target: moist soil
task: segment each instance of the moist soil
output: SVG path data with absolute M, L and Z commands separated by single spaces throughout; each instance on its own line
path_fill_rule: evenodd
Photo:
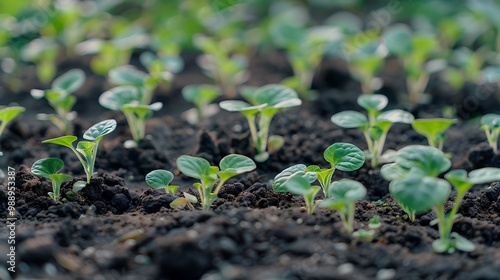
M 0 160 L 3 172 L 9 166 L 16 169 L 16 275 L 10 275 L 0 266 L 0 279 L 17 277 L 49 279 L 375 279 L 500 279 L 500 183 L 476 187 L 464 198 L 453 230 L 477 244 L 476 251 L 469 253 L 435 254 L 430 244 L 439 236 L 437 227 L 428 225 L 435 217 L 432 212 L 421 214 L 412 224 L 388 193 L 388 182 L 381 177 L 379 168 L 372 168 L 368 162 L 359 170 L 352 172 L 335 172 L 335 179 L 350 178 L 362 182 L 368 190 L 367 197 L 356 204 L 355 229 L 368 229 L 369 218 L 380 216 L 381 224 L 371 241 L 362 241 L 344 232 L 339 215 L 331 210 L 318 209 L 310 217 L 305 211 L 303 198 L 272 191 L 271 182 L 275 175 L 285 168 L 297 163 L 327 165 L 322 156 L 325 148 L 336 142 L 348 142 L 367 149 L 360 132 L 336 127 L 329 119 L 332 114 L 346 109 L 360 110 L 356 103 L 360 85 L 350 79 L 342 62 L 330 59 L 324 62 L 313 84 L 320 96 L 317 100 L 279 114 L 273 120 L 271 132 L 285 137 L 286 144 L 253 172 L 241 175 L 225 184 L 210 211 L 169 208 L 175 197 L 147 187 L 143 180 L 146 173 L 159 168 L 171 170 L 176 176 L 174 182 L 193 195 L 192 179 L 180 174 L 175 165 L 176 157 L 185 154 L 204 157 L 214 165 L 229 152 L 254 156 L 245 120 L 240 114 L 223 112 L 196 125 L 189 124 L 182 117 L 182 112 L 191 106 L 180 98 L 180 89 L 185 85 L 209 82 L 195 65 L 193 54 L 184 54 L 187 67 L 176 79 L 170 90 L 159 89 L 156 100 L 164 102 L 165 108 L 148 121 L 148 136 L 137 148 L 125 149 L 122 144 L 131 137 L 122 113 L 106 111 L 98 105 L 97 98 L 109 86 L 103 77 L 92 76 L 85 61 L 67 61 L 58 66 L 60 74 L 73 67 L 81 67 L 89 76 L 85 87 L 77 93 L 78 102 L 74 109 L 80 113 L 74 124 L 74 135 L 81 135 L 94 122 L 113 117 L 119 122 L 116 131 L 104 138 L 99 151 L 96 166 L 97 173 L 86 188 L 75 194 L 68 192 L 75 181 L 82 178 L 82 167 L 70 150 L 58 146 L 41 144 L 42 140 L 62 135 L 57 129 L 35 118 L 36 113 L 52 111 L 49 106 L 33 100 L 28 93 L 30 89 L 42 87 L 28 70 L 23 78 L 24 89 L 18 94 L 3 92 L 2 103 L 16 102 L 28 108 L 27 112 L 12 123 L 0 140 L 4 155 Z M 453 167 L 469 170 L 487 166 L 500 167 L 500 158 L 486 143 L 484 133 L 468 117 L 486 112 L 496 100 L 486 100 L 473 111 L 461 116 L 459 124 L 449 129 L 444 151 L 452 154 Z M 34 161 L 47 156 L 60 157 L 66 163 L 63 172 L 78 177 L 62 184 L 62 202 L 55 202 L 46 195 L 51 189 L 50 182 L 30 173 L 29 168 Z M 292 74 L 284 56 L 280 53 L 263 55 L 252 61 L 250 85 L 261 85 L 278 81 Z M 451 106 L 458 110 L 468 93 L 467 89 L 452 95 L 447 87 L 434 78 L 428 88 L 434 96 L 432 104 L 415 108 L 415 117 L 439 117 L 443 106 Z M 395 125 L 390 132 L 385 149 L 399 149 L 410 144 L 426 144 L 426 140 L 406 125 Z M 379 90 L 391 99 L 390 108 L 397 108 L 397 93 L 403 91 L 397 67 L 390 59 L 383 74 L 386 85 Z M 5 225 L 0 230 L 0 263 L 6 264 L 8 230 Z M 0 196 L 0 217 L 7 217 L 7 195 L 4 181 Z M 452 194 L 446 209 L 451 208 Z M 498 91 L 491 98 L 500 98 Z

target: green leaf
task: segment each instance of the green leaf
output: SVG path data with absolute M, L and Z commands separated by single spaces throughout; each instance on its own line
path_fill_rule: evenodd
M 267 104 L 268 107 L 272 107 L 277 109 L 281 109 L 299 106 L 303 103 L 298 97 L 298 95 L 296 91 L 288 87 L 282 85 L 276 84 L 271 84 L 259 88 L 255 93 L 255 101 L 259 104 Z
M 452 188 L 446 180 L 431 177 L 427 177 L 417 174 L 413 174 L 394 181 L 390 184 L 389 189 L 391 194 L 400 204 L 412 209 L 417 213 L 421 213 L 429 210 L 436 206 L 441 205 L 448 199 Z
M 314 191 L 312 188 L 311 184 L 308 179 L 304 176 L 305 172 L 300 172 L 293 175 L 286 181 L 285 186 L 286 190 L 293 193 L 297 195 L 307 195 Z
M 385 108 L 388 104 L 388 100 L 386 96 L 378 94 L 364 94 L 360 96 L 359 96 L 357 100 L 357 103 L 363 108 L 368 111 L 371 111 L 378 112 Z
M 500 168 L 487 167 L 485 168 L 478 169 L 470 172 L 468 176 L 466 171 L 461 169 L 449 171 L 444 177 L 458 189 L 463 192 L 465 192 L 474 185 L 500 181 Z
M 74 183 L 72 187 L 72 191 L 75 193 L 79 192 L 81 190 L 85 187 L 86 187 L 87 183 L 84 181 L 78 181 Z
M 25 111 L 25 108 L 20 106 L 10 106 L 12 107 L 1 108 L 0 111 L 0 119 L 2 122 L 3 123 L 8 123 L 18 116 L 20 114 Z
M 264 108 L 267 107 L 267 104 L 262 104 L 253 106 L 248 103 L 243 101 L 233 100 L 227 100 L 219 103 L 219 106 L 223 109 L 230 112 L 241 112 L 246 115 L 254 115 Z
M 386 164 L 380 169 L 381 174 L 385 180 L 392 181 L 406 176 L 410 174 L 410 170 L 405 168 L 400 165 L 396 163 L 389 163 L 391 164 Z
M 76 150 L 86 157 L 87 161 L 88 160 L 93 158 L 93 152 L 96 145 L 97 144 L 93 142 L 83 141 L 82 141 L 77 144 Z
M 183 192 L 183 194 L 187 201 L 191 203 L 198 203 L 198 201 L 197 197 L 186 192 Z
M 475 250 L 475 244 L 468 240 L 466 238 L 455 232 L 450 233 L 450 237 L 453 241 L 456 249 L 457 249 L 464 252 L 471 252 Z
M 405 56 L 410 54 L 414 48 L 413 44 L 413 40 L 411 32 L 408 26 L 402 24 L 398 24 L 387 28 L 382 37 L 385 44 L 390 53 L 392 53 L 398 56 Z
M 367 192 L 365 187 L 360 183 L 356 181 L 348 179 L 343 179 L 338 181 L 333 182 L 331 187 L 329 188 L 330 196 L 331 198 L 323 200 L 320 204 L 320 207 L 327 208 L 336 209 L 338 210 L 344 207 L 348 204 L 352 203 L 365 197 Z
M 131 104 L 140 104 L 140 96 L 139 92 L 137 88 L 132 86 L 119 86 L 111 89 L 103 93 L 99 98 L 99 104 L 104 107 L 111 110 L 120 110 L 124 105 Z
M 167 170 L 163 170 L 159 169 L 160 170 L 155 170 L 148 173 L 145 178 L 145 182 L 152 188 L 157 189 L 162 189 L 168 187 L 171 182 L 174 178 L 174 177 L 173 173 Z
M 396 155 L 396 163 L 402 166 L 403 168 L 412 170 L 412 172 L 419 171 L 428 176 L 436 177 L 440 174 L 446 171 L 452 166 L 450 161 L 441 150 L 429 146 L 415 145 L 410 145 L 399 150 Z
M 498 114 L 485 114 L 481 119 L 481 125 L 486 126 L 491 129 L 496 129 L 500 128 L 500 115 Z
M 247 172 L 254 170 L 257 167 L 253 160 L 245 156 L 236 154 L 231 154 L 226 156 L 220 161 L 219 165 L 221 170 L 218 173 L 220 177 L 225 179 Z
M 71 149 L 74 149 L 73 144 L 78 138 L 78 137 L 70 135 L 66 135 L 68 136 L 64 136 L 56 138 L 46 140 L 42 141 L 42 143 L 49 144 L 54 144 L 63 146 L 67 147 Z
M 203 104 L 207 104 L 211 102 L 218 97 L 222 95 L 218 87 L 211 85 L 197 85 L 199 86 L 192 85 L 188 85 L 182 89 L 182 95 L 184 99 L 190 102 L 197 104 L 198 107 Z
M 331 117 L 331 121 L 336 125 L 340 127 L 347 128 L 360 128 L 362 129 L 369 125 L 369 123 L 368 118 L 363 114 L 355 111 L 351 111 L 347 110 L 349 111 L 344 111 L 336 114 Z
M 414 116 L 410 113 L 406 111 L 398 109 L 396 109 L 392 110 L 386 111 L 380 114 L 376 119 L 378 121 L 387 121 L 393 123 L 404 123 L 409 124 L 413 123 L 414 119 Z
M 434 139 L 440 135 L 444 134 L 449 127 L 458 122 L 454 119 L 432 118 L 434 119 L 418 119 L 413 121 L 412 125 L 415 131 L 424 136 L 428 138 Z
M 194 157 L 185 155 L 181 155 L 176 161 L 177 167 L 181 172 L 187 176 L 198 179 L 201 179 L 206 176 L 210 175 L 210 163 L 206 160 L 202 158 L 198 157 Z
M 108 119 L 95 124 L 86 131 L 83 136 L 84 139 L 92 141 L 97 141 L 101 139 L 104 136 L 112 132 L 116 129 L 117 124 L 116 120 L 112 119 Z
M 285 143 L 285 141 L 284 137 L 277 135 L 270 135 L 268 139 L 268 151 L 271 153 L 275 152 L 281 149 Z
M 78 69 L 73 69 L 68 71 L 64 74 L 55 79 L 52 84 L 52 89 L 58 91 L 63 91 L 69 94 L 73 93 L 79 89 L 83 84 L 85 80 L 85 74 L 82 70 Z
M 62 160 L 58 158 L 45 158 L 43 159 L 38 160 L 32 165 L 31 170 L 31 172 L 36 175 L 39 176 L 45 177 L 50 179 L 50 175 L 57 174 L 64 166 L 64 164 Z
M 175 209 L 184 208 L 187 204 L 188 201 L 187 198 L 179 197 L 181 198 L 176 198 L 175 200 L 170 203 L 170 207 Z
M 180 187 L 180 186 L 173 185 L 169 185 L 166 187 L 167 193 L 174 195 L 175 195 L 175 194 Z
M 307 172 L 306 170 L 306 166 L 302 164 L 298 164 L 289 167 L 285 169 L 277 175 L 275 176 L 274 181 L 272 185 L 273 186 L 273 190 L 277 192 L 286 192 L 288 191 L 285 185 L 287 180 L 295 174 L 299 173 L 303 173 L 305 177 L 307 177 L 308 182 L 311 183 L 315 181 L 316 179 L 316 174 L 312 172 Z
M 134 86 L 139 87 L 143 86 L 145 81 L 148 76 L 147 74 L 137 69 L 133 66 L 129 65 L 124 65 L 113 69 L 109 73 L 109 80 L 113 83 L 117 85 L 130 85 Z
M 324 157 L 327 162 L 331 163 L 332 167 L 338 169 L 342 171 L 353 171 L 358 169 L 364 164 L 365 158 L 364 154 L 359 148 L 352 144 L 348 143 L 335 143 L 327 148 L 324 153 Z

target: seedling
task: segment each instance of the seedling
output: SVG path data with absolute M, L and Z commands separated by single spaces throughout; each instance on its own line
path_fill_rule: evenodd
M 383 150 L 388 132 L 394 123 L 404 123 L 408 124 L 413 122 L 414 118 L 411 113 L 398 109 L 381 112 L 387 105 L 389 100 L 384 95 L 374 94 L 369 95 L 361 95 L 356 102 L 367 111 L 368 117 L 356 111 L 344 111 L 336 114 L 331 117 L 331 121 L 338 126 L 345 128 L 357 128 L 361 130 L 367 143 L 368 149 L 368 156 L 371 160 L 372 169 L 378 166 Z
M 498 151 L 498 140 L 500 133 L 500 115 L 496 114 L 485 114 L 481 119 L 481 129 L 484 130 L 486 135 L 489 146 L 493 149 L 496 154 Z
M 425 102 L 424 97 L 424 91 L 427 86 L 432 69 L 423 66 L 437 48 L 439 44 L 436 38 L 432 35 L 412 34 L 408 26 L 402 24 L 398 24 L 390 27 L 384 32 L 383 37 L 384 42 L 389 52 L 399 58 L 404 68 L 407 81 L 407 87 L 408 95 L 407 99 L 411 106 Z
M 375 216 L 371 218 L 370 219 L 368 225 L 369 229 L 376 229 L 380 228 L 381 224 L 380 218 L 379 216 Z
M 9 107 L 0 107 L 0 122 L 1 120 L 0 129 L 0 138 L 7 125 L 20 114 L 25 111 L 25 108 L 20 106 L 13 106 Z M 1 156 L 1 151 L 0 154 Z
M 340 212 L 340 214 L 345 231 L 349 233 L 353 233 L 353 225 L 355 209 L 355 202 L 365 197 L 367 192 L 365 187 L 360 183 L 356 181 L 347 179 L 342 179 L 339 181 L 333 182 L 331 187 L 329 190 L 329 198 L 324 200 L 319 203 L 319 206 L 323 208 L 334 209 Z
M 275 178 L 273 184 L 273 190 L 277 192 L 291 192 L 297 195 L 303 195 L 308 215 L 312 215 L 318 204 L 313 202 L 317 194 L 321 189 L 321 186 L 312 186 L 311 183 L 316 181 L 317 177 L 315 173 L 303 172 L 306 168 L 305 165 L 295 165 L 284 170 L 279 174 Z
M 413 129 L 420 134 L 426 137 L 430 146 L 437 148 L 441 150 L 443 149 L 443 145 L 446 138 L 446 134 L 445 133 L 452 125 L 457 123 L 457 119 L 432 118 L 434 119 L 419 119 L 415 120 L 412 124 Z
M 365 157 L 362 151 L 354 145 L 347 143 L 334 143 L 325 150 L 324 155 L 325 160 L 331 164 L 331 168 L 321 168 L 316 165 L 306 166 L 302 164 L 298 164 L 290 167 L 284 170 L 276 176 L 273 185 L 274 190 L 281 192 L 287 191 L 287 180 L 296 174 L 300 174 L 301 177 L 306 177 L 310 183 L 314 182 L 317 178 L 324 193 L 324 198 L 329 198 L 331 193 L 330 189 L 332 185 L 332 177 L 336 169 L 343 171 L 353 171 L 359 169 L 364 163 Z
M 67 174 L 63 174 L 57 173 L 65 166 L 62 160 L 58 158 L 45 158 L 37 161 L 33 164 L 31 168 L 31 172 L 36 175 L 52 180 L 52 185 L 53 191 L 47 194 L 55 201 L 59 201 L 60 197 L 60 189 L 62 182 L 63 182 L 72 178 L 72 176 Z
M 145 127 L 147 119 L 152 116 L 153 111 L 159 111 L 163 105 L 161 102 L 157 102 L 150 105 L 141 104 L 142 96 L 136 87 L 128 85 L 130 86 L 119 86 L 111 89 L 103 93 L 99 98 L 100 105 L 111 110 L 119 110 L 123 112 L 129 125 L 134 142 L 128 141 L 124 145 L 128 147 L 133 147 L 138 145 L 141 140 L 145 137 Z
M 363 242 L 371 242 L 373 239 L 375 234 L 375 230 L 371 229 L 367 230 L 363 229 L 358 229 L 357 231 L 353 232 L 353 236 Z
M 298 97 L 296 91 L 286 86 L 276 84 L 266 85 L 255 90 L 254 94 L 245 94 L 245 98 L 248 102 L 233 100 L 220 101 L 219 106 L 223 109 L 232 112 L 241 112 L 246 118 L 248 122 L 252 139 L 257 153 L 254 158 L 258 162 L 265 162 L 269 157 L 268 151 L 277 151 L 284 145 L 284 138 L 277 135 L 269 136 L 269 130 L 272 119 L 277 113 L 285 109 L 301 105 L 302 101 Z
M 39 114 L 37 118 L 44 120 L 49 120 L 64 133 L 68 134 L 72 132 L 72 122 L 76 116 L 76 112 L 70 112 L 76 102 L 76 97 L 72 94 L 75 92 L 85 83 L 85 73 L 79 69 L 72 69 L 55 79 L 52 84 L 50 89 L 46 90 L 34 89 L 31 90 L 31 95 L 36 99 L 45 98 L 49 103 L 51 107 L 55 110 L 56 114 Z
M 392 195 L 408 214 L 418 214 L 432 209 L 436 212 L 437 218 L 431 225 L 438 224 L 441 238 L 433 242 L 433 249 L 439 253 L 452 253 L 458 250 L 469 252 L 475 249 L 474 244 L 458 234 L 452 231 L 453 223 L 457 215 L 460 204 L 467 191 L 474 185 L 500 181 L 500 168 L 494 168 L 488 167 L 472 171 L 467 175 L 466 170 L 455 170 L 448 172 L 445 176 L 446 180 L 438 178 L 439 175 L 450 168 L 451 164 L 442 151 L 432 147 L 415 145 L 406 147 L 397 152 L 396 162 L 383 166 L 381 172 L 385 179 L 391 181 L 389 189 Z M 446 215 L 444 209 L 444 204 L 448 200 L 451 190 L 450 182 L 456 188 L 457 194 L 450 213 Z
M 195 196 L 185 192 L 183 192 L 184 197 L 180 197 L 175 199 L 175 200 L 170 203 L 170 207 L 173 208 L 184 208 L 186 205 L 190 210 L 194 210 L 195 209 L 193 205 L 191 204 L 198 203 L 198 199 Z
M 95 162 L 99 144 L 102 139 L 102 137 L 110 133 L 115 130 L 117 124 L 114 119 L 110 119 L 99 122 L 91 127 L 84 133 L 83 138 L 89 141 L 80 141 L 74 148 L 73 144 L 78 138 L 75 136 L 69 135 L 42 141 L 42 143 L 50 144 L 54 144 L 66 147 L 72 150 L 83 166 L 87 179 L 86 184 L 89 184 L 94 171 Z M 80 188 L 85 186 L 85 182 L 80 181 L 75 183 L 75 187 Z
M 209 210 L 212 204 L 217 198 L 218 193 L 225 182 L 229 179 L 237 175 L 254 170 L 256 167 L 255 163 L 249 158 L 245 156 L 236 154 L 231 154 L 226 156 L 220 161 L 219 166 L 210 166 L 210 163 L 206 160 L 202 158 L 183 155 L 177 159 L 177 166 L 180 171 L 187 176 L 198 179 L 202 182 L 198 183 L 194 183 L 194 187 L 198 190 L 202 206 L 204 210 Z M 214 187 L 218 180 L 218 185 L 214 188 Z
M 56 70 L 57 45 L 55 41 L 51 38 L 46 37 L 42 37 L 31 41 L 22 48 L 20 53 L 22 60 L 32 62 L 36 64 L 37 66 L 36 70 L 38 79 L 44 84 L 49 82 L 53 79 L 56 74 L 57 68 Z
M 171 171 L 158 169 L 150 172 L 146 175 L 145 179 L 146 183 L 152 188 L 155 189 L 164 189 L 167 194 L 174 195 L 179 188 L 179 186 L 175 186 L 169 185 L 174 178 L 174 176 Z
M 196 123 L 205 118 L 215 114 L 218 110 L 217 111 L 218 107 L 213 107 L 210 103 L 218 97 L 222 95 L 220 91 L 217 87 L 209 85 L 201 85 L 197 86 L 193 85 L 189 85 L 184 87 L 182 91 L 183 98 L 187 101 L 193 103 L 195 106 L 195 111 L 187 111 L 187 118 L 192 122 Z

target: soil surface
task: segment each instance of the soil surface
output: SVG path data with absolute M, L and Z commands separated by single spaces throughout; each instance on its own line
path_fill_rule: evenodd
M 16 277 L 50 279 L 369 279 L 500 279 L 500 183 L 476 187 L 465 197 L 453 230 L 475 243 L 477 248 L 475 252 L 438 255 L 432 251 L 431 244 L 439 235 L 437 227 L 428 225 L 435 217 L 431 212 L 418 216 L 415 222 L 410 223 L 398 205 L 388 194 L 388 182 L 381 177 L 379 168 L 372 168 L 368 163 L 355 172 L 336 172 L 334 177 L 356 179 L 368 188 L 367 197 L 356 204 L 355 229 L 368 229 L 369 218 L 379 215 L 382 224 L 370 242 L 363 242 L 344 232 L 339 216 L 335 211 L 319 209 L 311 216 L 306 215 L 303 198 L 272 191 L 271 182 L 275 175 L 285 168 L 298 163 L 326 166 L 323 156 L 324 149 L 335 142 L 350 142 L 366 150 L 361 132 L 338 128 L 329 120 L 332 114 L 347 109 L 360 110 L 356 103 L 360 85 L 350 79 L 344 64 L 333 59 L 324 62 L 312 86 L 320 92 L 318 100 L 279 114 L 273 120 L 271 133 L 284 136 L 287 144 L 253 171 L 226 182 L 210 211 L 170 209 L 169 203 L 176 197 L 147 188 L 143 178 L 147 173 L 158 168 L 171 170 L 177 176 L 173 182 L 194 195 L 193 180 L 179 173 L 175 165 L 176 157 L 185 154 L 204 157 L 214 165 L 229 152 L 254 156 L 245 118 L 237 113 L 223 112 L 196 125 L 189 124 L 180 115 L 191 106 L 180 98 L 180 90 L 185 85 L 209 82 L 195 65 L 193 54 L 184 54 L 187 67 L 176 79 L 171 90 L 158 89 L 156 100 L 164 102 L 164 109 L 148 121 L 148 137 L 137 148 L 125 149 L 122 144 L 131 137 L 125 119 L 120 112 L 109 112 L 97 104 L 97 97 L 109 87 L 104 78 L 92 75 L 85 61 L 68 61 L 59 66 L 60 73 L 75 67 L 83 68 L 89 76 L 86 84 L 77 94 L 78 102 L 74 109 L 80 113 L 74 125 L 74 135 L 81 135 L 93 122 L 114 117 L 119 123 L 117 130 L 104 138 L 97 157 L 96 174 L 89 185 L 76 195 L 67 193 L 75 181 L 83 178 L 81 165 L 69 149 L 40 143 L 45 139 L 62 135 L 48 123 L 36 120 L 35 114 L 51 112 L 51 108 L 29 97 L 30 88 L 44 88 L 33 77 L 33 70 L 26 72 L 23 91 L 17 94 L 0 91 L 3 103 L 16 102 L 29 110 L 11 124 L 0 141 L 4 156 L 0 158 L 0 165 L 5 173 L 8 165 L 16 169 Z M 487 100 L 472 113 L 459 115 L 460 122 L 448 131 L 444 151 L 452 154 L 453 168 L 474 169 L 487 166 L 500 167 L 500 156 L 487 146 L 484 134 L 471 117 L 488 112 L 492 101 Z M 47 156 L 60 157 L 66 163 L 63 172 L 78 177 L 62 184 L 62 203 L 53 202 L 46 193 L 52 190 L 50 182 L 30 173 L 29 169 L 34 161 Z M 284 56 L 279 54 L 263 54 L 252 62 L 250 85 L 260 85 L 276 82 L 292 74 Z M 434 98 L 432 104 L 416 108 L 413 112 L 418 118 L 442 116 L 443 105 L 459 109 L 468 93 L 466 89 L 450 97 L 449 89 L 434 79 L 428 87 Z M 426 140 L 407 125 L 394 125 L 389 134 L 385 149 L 399 149 L 410 144 L 426 144 Z M 405 91 L 390 59 L 383 75 L 386 85 L 379 91 L 391 98 L 390 108 L 397 108 L 397 93 Z M 6 264 L 8 228 L 4 225 L 0 230 L 0 263 Z M 5 178 L 0 195 L 0 217 L 7 217 L 7 200 Z M 0 280 L 11 277 L 4 268 L 0 266 Z M 451 208 L 453 193 L 446 208 Z M 500 98 L 496 91 L 492 98 Z

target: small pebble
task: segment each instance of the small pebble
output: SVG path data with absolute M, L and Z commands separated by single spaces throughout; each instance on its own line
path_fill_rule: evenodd
M 353 264 L 349 263 L 344 263 L 337 268 L 340 275 L 347 275 L 353 273 L 353 272 L 355 268 Z
M 390 280 L 394 278 L 396 274 L 396 271 L 393 269 L 381 269 L 377 272 L 376 277 L 376 279 L 379 280 Z

